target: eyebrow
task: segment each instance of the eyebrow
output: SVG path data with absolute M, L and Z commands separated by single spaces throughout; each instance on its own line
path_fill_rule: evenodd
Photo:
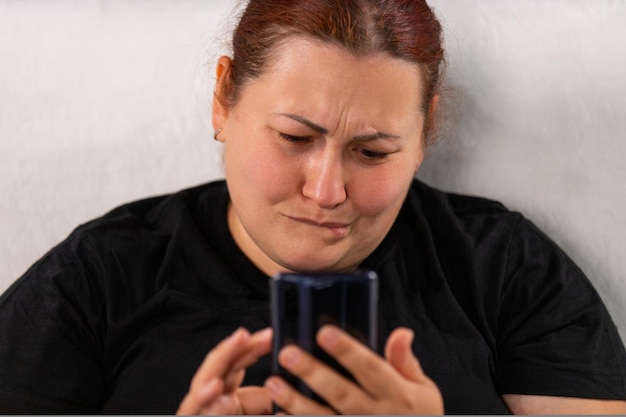
M 289 118 L 305 125 L 320 134 L 328 134 L 328 129 L 325 128 L 301 116 L 295 114 L 285 113 L 280 113 L 279 115 Z M 395 135 L 383 132 L 377 132 L 373 134 L 362 135 L 354 137 L 354 140 L 359 141 L 366 141 L 378 139 L 400 139 L 400 136 Z
M 398 139 L 402 138 L 400 136 L 387 133 L 383 132 L 377 132 L 373 134 L 372 134 L 356 136 L 356 137 L 352 138 L 357 141 L 366 141 L 378 139 Z
M 320 134 L 327 134 L 329 130 L 301 116 L 293 114 L 285 113 L 281 113 L 280 116 L 284 116 L 303 124 Z

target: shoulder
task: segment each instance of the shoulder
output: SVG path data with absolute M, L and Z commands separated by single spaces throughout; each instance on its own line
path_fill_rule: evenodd
M 508 209 L 505 205 L 498 201 L 478 196 L 444 191 L 426 184 L 416 179 L 411 185 L 407 199 L 410 204 L 415 205 L 419 205 L 421 209 L 428 212 L 440 219 L 445 216 L 452 216 L 460 218 L 458 219 L 467 218 L 480 217 L 490 215 L 498 216 L 514 213 Z
M 547 278 L 554 281 L 556 277 L 578 280 L 585 288 L 590 286 L 589 281 L 566 253 L 548 236 L 530 220 L 519 212 L 509 209 L 500 202 L 485 198 L 442 191 L 415 180 L 410 190 L 405 207 L 409 214 L 408 218 L 422 218 L 413 222 L 421 228 L 422 236 L 426 235 L 443 262 L 461 262 L 477 271 L 476 279 L 488 279 L 493 283 L 497 281 L 503 292 L 513 282 L 542 286 Z M 564 275 L 556 274 L 557 270 Z
M 505 240 L 510 239 L 520 224 L 529 221 L 519 212 L 508 209 L 505 205 L 498 201 L 482 197 L 442 191 L 417 180 L 415 180 L 410 188 L 404 208 L 405 214 L 420 221 L 435 240 L 452 241 L 464 241 L 471 245 L 477 244 L 487 236 L 498 241 L 498 244 L 503 244 Z
M 225 181 L 217 181 L 186 189 L 174 193 L 151 197 L 131 202 L 115 208 L 99 218 L 93 220 L 77 228 L 77 232 L 105 229 L 107 225 L 118 223 L 125 225 L 133 225 L 156 228 L 165 227 L 179 216 L 194 215 L 200 210 L 204 204 L 228 197 Z
M 411 187 L 405 208 L 404 223 L 410 222 L 410 232 L 405 232 L 405 239 L 412 239 L 432 255 L 425 258 L 432 271 L 441 271 L 440 276 L 466 310 L 476 309 L 490 312 L 489 327 L 493 333 L 505 317 L 512 321 L 517 319 L 521 307 L 538 300 L 553 303 L 565 302 L 572 304 L 571 297 L 594 304 L 599 302 L 597 294 L 588 279 L 563 250 L 521 213 L 509 209 L 499 202 L 484 198 L 440 191 L 417 181 Z
M 625 391 L 626 354 L 612 319 L 591 282 L 566 253 L 531 221 L 518 212 L 510 210 L 497 201 L 476 197 L 443 192 L 416 181 L 411 188 L 406 205 L 413 219 L 421 216 L 424 220 L 412 220 L 419 229 L 419 241 L 426 241 L 432 255 L 428 262 L 436 265 L 429 270 L 439 272 L 444 282 L 475 326 L 492 347 L 497 369 L 496 384 L 500 393 L 518 393 L 578 397 L 623 399 Z
M 104 288 L 123 281 L 125 276 L 143 277 L 153 279 L 164 260 L 167 250 L 178 251 L 182 247 L 181 242 L 188 240 L 190 245 L 194 243 L 189 236 L 200 238 L 199 225 L 208 207 L 220 200 L 228 199 L 225 182 L 219 181 L 183 190 L 176 193 L 142 199 L 119 206 L 100 217 L 80 225 L 70 233 L 68 237 L 53 248 L 32 266 L 6 291 L 5 297 L 19 287 L 30 287 L 39 288 L 43 286 L 57 288 L 67 288 L 67 292 L 75 293 L 81 288 L 101 294 L 108 293 Z
M 187 230 L 195 228 L 209 206 L 227 198 L 226 186 L 224 181 L 217 181 L 182 190 L 175 193 L 151 197 L 131 202 L 117 207 L 100 217 L 81 225 L 74 230 L 70 236 L 67 243 L 74 242 L 112 249 L 121 244 L 121 247 L 146 245 L 167 239 L 178 230 L 182 228 Z

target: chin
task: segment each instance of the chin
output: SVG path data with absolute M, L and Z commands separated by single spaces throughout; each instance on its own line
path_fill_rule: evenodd
M 282 259 L 278 263 L 288 270 L 298 273 L 331 272 L 345 272 L 354 269 L 344 265 L 340 259 L 324 259 L 309 257 L 305 259 L 300 258 L 298 259 L 291 258 L 289 259 Z

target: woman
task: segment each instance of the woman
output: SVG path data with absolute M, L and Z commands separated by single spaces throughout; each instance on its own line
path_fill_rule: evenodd
M 259 414 L 272 412 L 272 402 L 291 414 L 340 413 L 350 414 L 533 413 L 626 412 L 626 353 L 608 313 L 584 276 L 558 248 L 521 216 L 487 200 L 442 193 L 414 180 L 432 136 L 443 62 L 440 26 L 426 2 L 411 0 L 297 1 L 250 0 L 234 33 L 232 58 L 219 59 L 213 114 L 216 141 L 223 142 L 226 180 L 161 197 L 126 205 L 80 228 L 27 272 L 0 300 L 0 407 L 3 411 L 135 413 L 236 413 Z M 380 275 L 379 336 L 384 352 L 374 353 L 338 329 L 328 326 L 319 331 L 317 342 L 349 370 L 358 382 L 349 382 L 292 345 L 280 352 L 280 363 L 328 402 L 326 407 L 301 396 L 269 371 L 268 277 L 279 271 L 349 271 L 359 267 L 374 269 Z

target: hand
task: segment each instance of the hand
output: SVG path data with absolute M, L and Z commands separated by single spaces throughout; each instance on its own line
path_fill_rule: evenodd
M 303 396 L 278 376 L 269 377 L 265 385 L 273 401 L 286 412 L 290 414 L 333 414 L 337 413 L 357 415 L 374 414 L 396 415 L 403 414 L 423 415 L 428 414 L 443 414 L 443 401 L 440 391 L 432 380 L 425 375 L 411 349 L 413 334 L 411 330 L 404 328 L 396 329 L 387 340 L 385 348 L 385 360 L 367 347 L 336 327 L 332 326 L 325 326 L 317 333 L 317 341 L 320 347 L 333 357 L 353 375 L 357 382 L 350 381 L 311 355 L 293 345 L 285 346 L 279 354 L 279 361 L 284 368 L 302 380 L 314 391 L 328 402 L 332 409 Z
M 247 330 L 240 328 L 210 351 L 192 380 L 189 391 L 184 398 L 179 407 L 177 414 L 187 415 L 198 414 L 270 414 L 272 410 L 271 400 L 262 387 L 241 387 L 246 368 L 254 363 L 262 356 L 271 351 L 272 330 L 268 328 L 251 334 Z

